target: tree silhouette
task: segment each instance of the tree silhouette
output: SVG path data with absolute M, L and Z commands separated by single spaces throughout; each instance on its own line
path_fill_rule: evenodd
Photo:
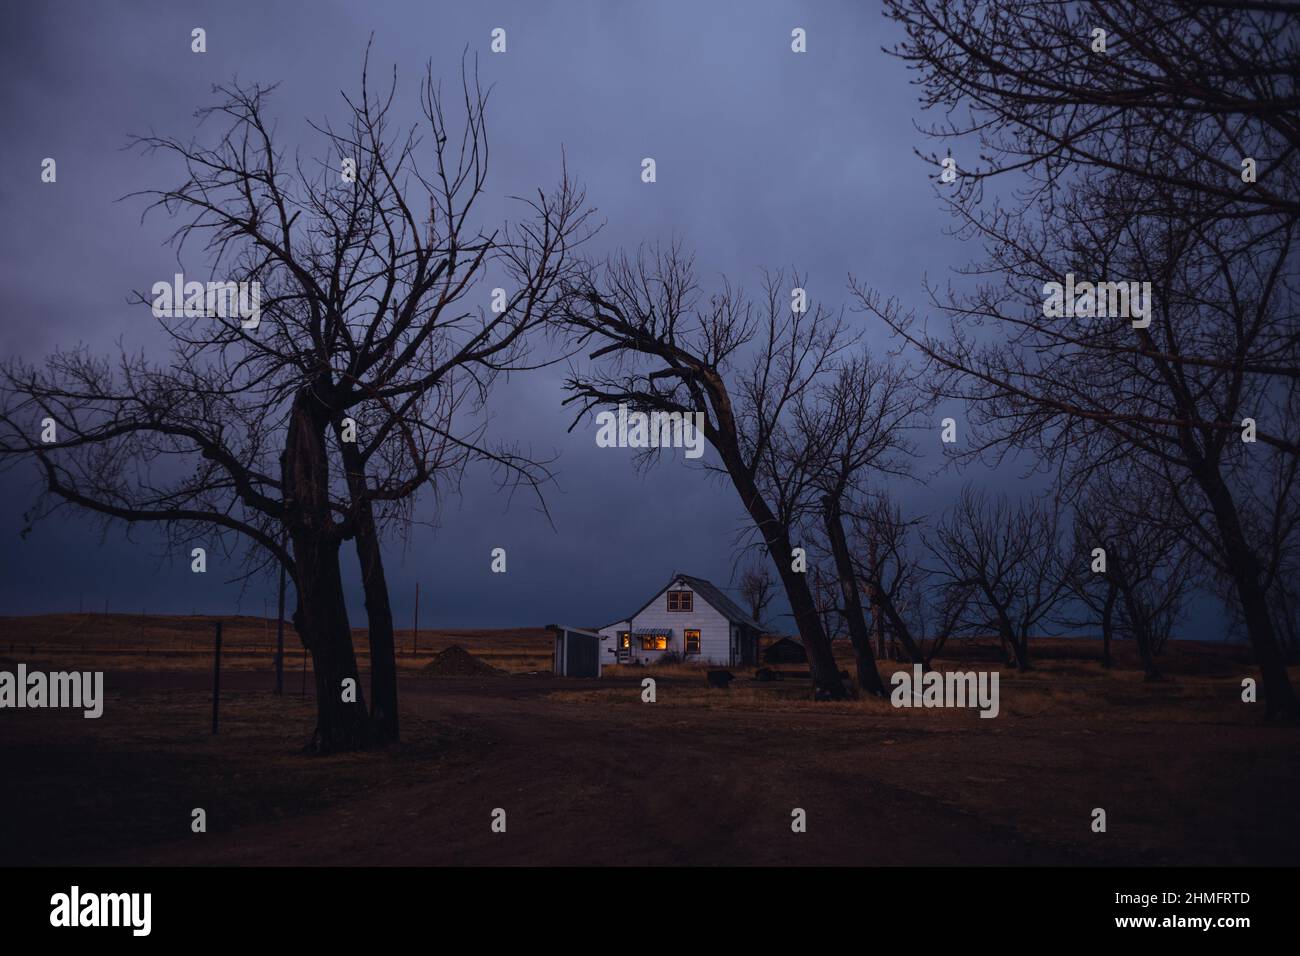
M 38 517 L 61 505 L 76 505 L 109 520 L 163 523 L 175 547 L 206 534 L 255 570 L 274 560 L 287 566 L 298 596 L 292 621 L 314 662 L 318 719 L 310 747 L 331 752 L 398 737 L 393 627 L 380 549 L 382 530 L 408 511 L 421 488 L 450 483 L 468 462 L 485 462 L 504 485 L 538 490 L 549 475 L 545 463 L 491 438 L 473 413 L 502 371 L 529 367 L 529 338 L 553 317 L 556 293 L 572 264 L 571 247 L 585 235 L 583 197 L 564 175 L 555 190 L 522 201 L 523 220 L 485 228 L 475 208 L 487 178 L 486 94 L 462 65 L 460 87 L 449 106 L 428 67 L 418 93 L 422 121 L 403 131 L 392 117 L 398 75 L 377 95 L 362 69 L 359 96 L 344 96 L 344 126 L 311 123 L 323 147 L 316 161 L 288 157 L 268 113 L 270 88 L 234 84 L 218 88 L 218 104 L 200 111 L 202 120 L 222 124 L 210 146 L 152 134 L 133 141 L 147 154 L 163 156 L 186 170 L 178 186 L 143 193 L 150 206 L 180 221 L 172 237 L 180 256 L 196 242 L 212 277 L 261 284 L 261 320 L 256 326 L 228 316 L 159 320 L 172 345 L 162 362 L 124 351 L 111 361 L 79 350 L 57 352 L 42 366 L 11 360 L 4 369 L 3 454 L 11 459 L 35 458 L 46 480 Z M 342 685 L 358 678 L 338 553 L 346 540 L 354 541 L 361 564 L 370 630 L 372 677 L 370 714 L 358 689 L 355 703 L 343 700 Z M 47 417 L 57 422 L 58 440 L 42 443 L 35 423 Z M 504 291 L 493 309 L 482 283 L 491 275 Z
M 1026 0 L 987 3 L 890 0 L 887 13 L 904 26 L 908 38 L 893 51 L 917 68 L 923 103 L 949 117 L 928 131 L 944 141 L 978 140 L 982 164 L 937 187 L 965 237 L 981 242 L 988 256 L 969 268 L 970 281 L 930 291 L 932 307 L 950 324 L 939 331 L 859 286 L 858 302 L 929 359 L 934 394 L 968 401 L 972 434 L 966 454 L 1003 462 L 1012 451 L 1025 448 L 1060 475 L 1062 495 L 1077 499 L 1095 471 L 1126 461 L 1134 480 L 1159 487 L 1174 504 L 1181 537 L 1217 575 L 1243 621 L 1263 677 L 1267 713 L 1294 716 L 1298 705 L 1279 648 L 1276 623 L 1287 562 L 1293 561 L 1300 500 L 1300 349 L 1295 242 L 1300 207 L 1290 186 L 1300 174 L 1300 107 L 1295 94 L 1297 9 L 1290 5 L 1226 3 L 1063 4 Z M 1096 282 L 1150 283 L 1149 315 L 1049 315 L 1046 284 L 1072 275 Z M 1094 48 L 1094 29 L 1107 31 L 1105 52 Z M 1011 188 L 988 194 L 998 176 Z

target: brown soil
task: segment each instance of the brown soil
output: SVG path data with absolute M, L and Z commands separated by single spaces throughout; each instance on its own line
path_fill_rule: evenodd
M 468 677 L 501 676 L 504 672 L 479 659 L 458 645 L 453 645 L 438 654 L 423 668 L 424 672 L 431 675 L 449 677 Z

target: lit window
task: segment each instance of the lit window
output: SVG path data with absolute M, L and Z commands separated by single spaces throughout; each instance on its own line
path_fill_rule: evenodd
M 697 629 L 688 629 L 684 631 L 685 654 L 696 654 L 700 653 L 701 632 Z
M 667 635 L 641 634 L 641 650 L 666 650 L 668 640 Z
M 625 650 L 630 649 L 631 643 L 631 631 L 620 632 L 620 647 Z

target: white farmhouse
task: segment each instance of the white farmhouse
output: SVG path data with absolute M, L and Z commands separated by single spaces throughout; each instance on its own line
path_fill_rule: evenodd
M 677 573 L 671 580 L 637 611 L 628 617 L 599 629 L 602 659 L 606 662 L 653 664 L 670 652 L 686 660 L 726 666 L 755 665 L 761 626 L 708 580 Z

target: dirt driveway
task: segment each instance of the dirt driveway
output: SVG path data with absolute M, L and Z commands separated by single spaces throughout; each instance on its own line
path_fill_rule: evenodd
M 820 712 L 770 713 L 640 704 L 636 683 L 599 682 L 627 692 L 628 703 L 600 706 L 552 697 L 582 683 L 524 676 L 482 679 L 404 678 L 402 692 L 408 723 L 466 728 L 467 733 L 435 760 L 420 761 L 394 786 L 359 779 L 349 795 L 325 807 L 235 827 L 132 848 L 85 854 L 85 862 L 147 864 L 739 864 L 1294 863 L 1300 839 L 1288 795 L 1296 792 L 1300 750 L 1294 730 L 1209 725 L 1195 729 L 1138 724 L 1127 728 L 1046 719 L 961 722 L 917 712 L 902 720 Z M 120 675 L 124 695 L 156 690 L 199 695 L 207 677 L 198 673 Z M 227 686 L 233 692 L 266 685 L 263 677 L 233 673 Z M 1100 806 L 1110 815 L 1107 834 L 1091 832 L 1091 810 Z M 806 811 L 806 833 L 791 832 L 793 809 Z M 492 813 L 506 810 L 506 833 L 492 832 Z M 219 795 L 207 812 L 220 818 Z

